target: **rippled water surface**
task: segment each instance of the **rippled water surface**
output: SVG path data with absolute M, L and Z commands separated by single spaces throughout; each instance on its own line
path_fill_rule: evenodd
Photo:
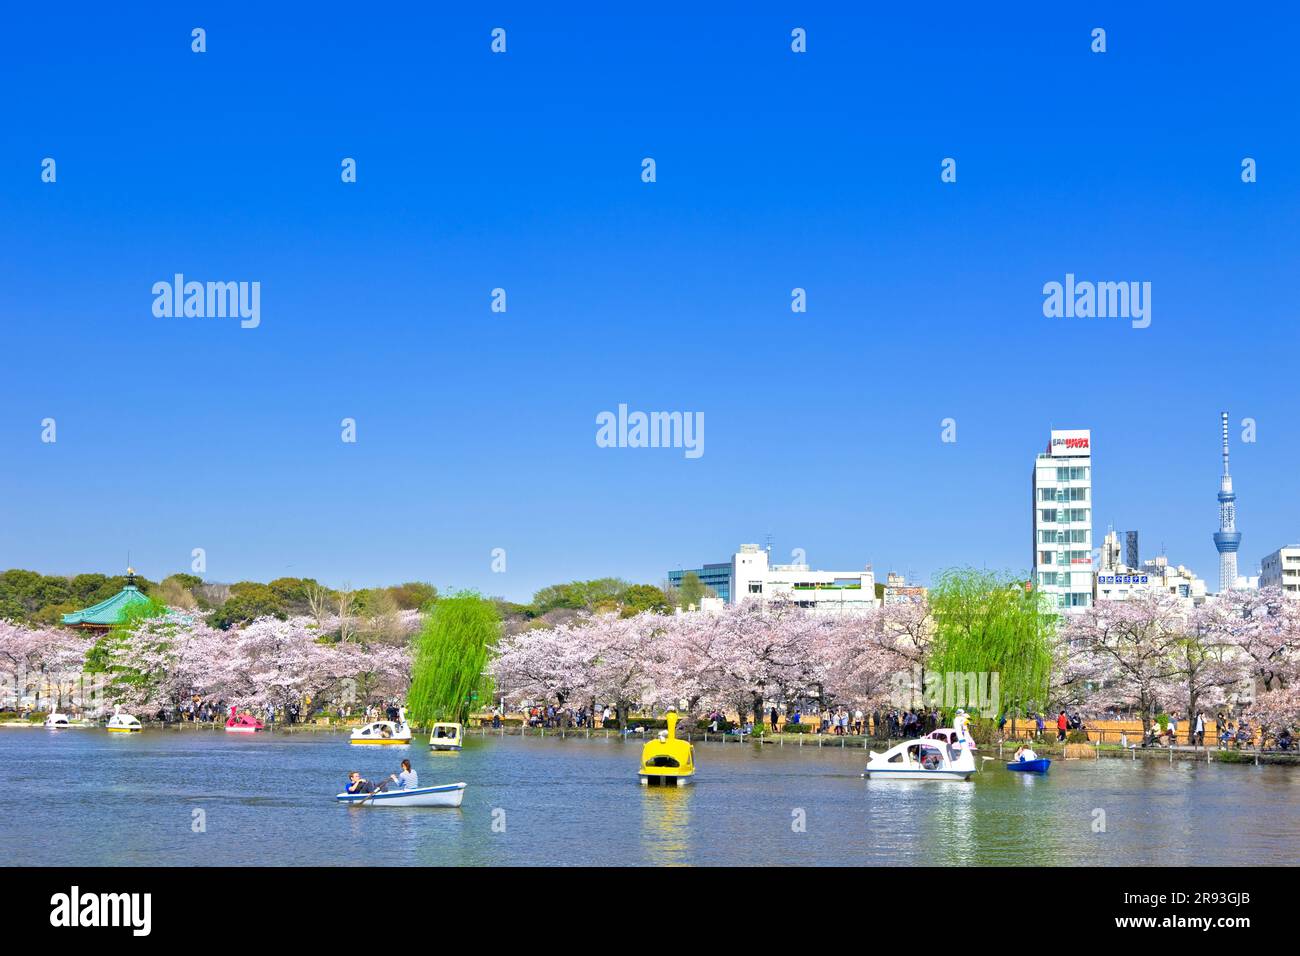
M 696 785 L 673 790 L 641 787 L 635 777 L 641 742 L 598 738 L 469 738 L 462 754 L 431 754 L 424 748 L 351 748 L 344 734 L 271 734 L 250 738 L 209 731 L 147 731 L 126 737 L 97 730 L 0 729 L 0 752 L 9 785 L 0 818 L 0 858 L 18 865 L 218 864 L 469 865 L 644 864 L 795 865 L 1004 864 L 1222 865 L 1294 864 L 1300 857 L 1295 821 L 1300 813 L 1300 768 L 1110 759 L 1055 764 L 1046 778 L 1009 773 L 995 760 L 970 782 L 864 781 L 862 750 L 698 742 Z M 394 771 L 403 755 L 411 758 L 423 784 L 466 781 L 469 785 L 462 809 L 349 808 L 333 802 L 350 768 L 374 777 Z M 195 809 L 203 809 L 206 832 L 192 832 Z

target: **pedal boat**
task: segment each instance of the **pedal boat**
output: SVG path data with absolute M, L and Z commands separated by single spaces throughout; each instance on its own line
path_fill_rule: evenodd
M 978 770 L 973 753 L 964 746 L 951 744 L 942 738 L 925 738 L 900 743 L 882 753 L 871 752 L 863 777 L 870 778 L 914 780 L 967 780 Z
M 695 772 L 692 743 L 675 738 L 678 712 L 671 707 L 666 713 L 667 729 L 660 732 L 657 738 L 643 745 L 639 774 L 640 784 L 647 785 L 683 786 L 691 782 Z
M 441 722 L 434 724 L 430 734 L 429 747 L 430 751 L 455 752 L 462 750 L 463 729 L 461 723 Z
M 72 725 L 70 719 L 66 714 L 54 712 L 47 715 L 46 720 L 42 723 L 44 727 L 50 729 L 69 729 Z
M 374 794 L 363 794 L 339 793 L 336 797 L 337 802 L 354 805 L 397 807 L 460 807 L 467 784 L 462 782 L 445 785 L 398 790 L 381 791 Z
M 225 732 L 251 734 L 263 731 L 265 727 L 263 722 L 249 714 L 245 713 L 237 716 L 228 718 L 225 725 Z
M 382 720 L 369 723 L 351 733 L 350 745 L 378 745 L 405 746 L 411 744 L 412 734 L 409 724 Z
M 106 730 L 110 733 L 127 733 L 140 732 L 142 728 L 141 722 L 135 716 L 124 713 L 116 713 L 107 721 Z
M 1049 758 L 1039 758 L 1032 760 L 1010 762 L 1006 764 L 1006 769 L 1010 771 L 1014 771 L 1034 773 L 1044 773 L 1048 772 L 1051 762 Z

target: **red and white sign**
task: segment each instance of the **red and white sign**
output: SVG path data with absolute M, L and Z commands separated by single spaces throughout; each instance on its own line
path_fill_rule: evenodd
M 1052 456 L 1069 456 L 1090 455 L 1090 430 L 1052 430 L 1049 451 Z

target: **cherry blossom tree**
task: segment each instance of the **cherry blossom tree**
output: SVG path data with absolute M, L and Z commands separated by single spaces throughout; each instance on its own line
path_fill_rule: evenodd
M 1175 668 L 1164 691 L 1164 699 L 1170 702 L 1182 698 L 1186 716 L 1193 727 L 1197 714 L 1208 708 L 1218 708 L 1227 701 L 1230 689 L 1248 675 L 1248 668 L 1242 655 L 1235 653 L 1227 632 L 1222 625 L 1222 611 L 1217 600 L 1198 607 L 1186 619 L 1182 636 L 1171 646 L 1171 660 Z
M 3 683 L 0 699 L 18 706 L 30 695 L 37 710 L 45 706 L 62 707 L 65 700 L 71 699 L 83 685 L 80 679 L 84 655 L 94 641 L 86 632 L 50 627 L 31 627 L 0 619 L 0 679 Z
M 1265 691 L 1254 699 L 1246 710 L 1247 717 L 1258 724 L 1261 734 L 1260 745 L 1265 735 L 1276 737 L 1284 730 L 1292 730 L 1300 726 L 1300 687 L 1294 686 Z
M 1246 663 L 1248 674 L 1263 692 L 1294 686 L 1300 679 L 1300 602 L 1287 596 L 1279 588 L 1265 588 L 1257 591 L 1232 591 L 1218 598 L 1211 607 L 1214 628 Z
M 1129 600 L 1098 602 L 1068 620 L 1062 635 L 1073 653 L 1084 656 L 1083 668 L 1094 676 L 1096 683 L 1087 698 L 1093 705 L 1134 708 L 1140 713 L 1144 730 L 1149 730 L 1158 705 L 1167 697 L 1170 685 L 1179 672 L 1175 656 L 1176 646 L 1186 635 L 1186 621 L 1179 601 L 1166 593 L 1135 594 Z

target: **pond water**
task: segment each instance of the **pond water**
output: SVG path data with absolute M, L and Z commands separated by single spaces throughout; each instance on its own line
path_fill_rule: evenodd
M 863 780 L 863 750 L 696 742 L 696 784 L 676 789 L 642 787 L 636 778 L 640 740 L 470 736 L 460 754 L 432 754 L 421 742 L 408 748 L 352 748 L 343 734 L 309 733 L 236 736 L 214 731 L 147 730 L 127 737 L 93 729 L 57 731 L 0 727 L 0 758 L 8 772 L 9 798 L 0 814 L 0 858 L 17 865 L 737 865 L 1218 865 L 1295 864 L 1300 858 L 1295 822 L 1300 811 L 1300 768 L 1112 759 L 1054 763 L 1047 777 L 1009 773 L 993 760 L 970 782 Z M 466 780 L 469 785 L 462 809 L 354 808 L 334 803 L 348 770 L 357 768 L 372 779 L 396 770 L 402 757 L 410 757 L 423 785 Z M 202 832 L 195 832 L 196 810 L 202 810 Z

